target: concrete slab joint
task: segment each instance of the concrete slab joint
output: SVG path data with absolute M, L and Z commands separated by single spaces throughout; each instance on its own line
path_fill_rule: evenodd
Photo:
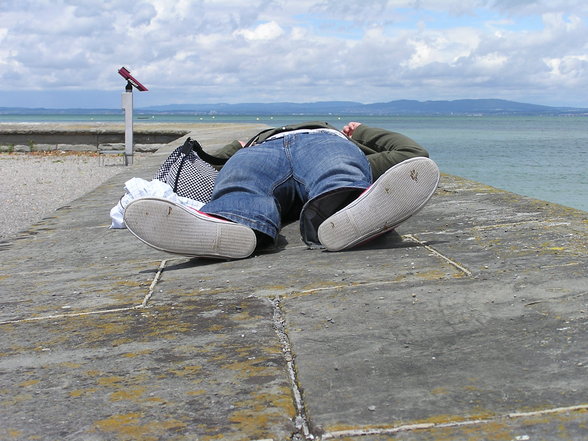
M 271 300 L 274 307 L 274 313 L 273 317 L 275 330 L 282 345 L 284 355 L 287 365 L 288 373 L 291 384 L 293 397 L 296 409 L 296 417 L 294 422 L 297 430 L 306 440 L 311 440 L 315 438 L 311 433 L 309 424 L 303 400 L 302 392 L 299 387 L 295 365 L 295 360 L 286 330 L 285 318 L 280 307 L 280 299 L 278 297 Z

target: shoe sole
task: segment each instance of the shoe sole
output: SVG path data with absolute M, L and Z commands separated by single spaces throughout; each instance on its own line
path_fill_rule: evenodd
M 140 240 L 151 247 L 164 252 L 191 257 L 234 259 L 246 258 L 252 254 L 256 246 L 256 238 L 253 230 L 243 225 L 216 218 L 186 207 L 178 205 L 163 199 L 151 198 L 142 198 L 131 202 L 125 210 L 124 220 L 128 230 Z
M 330 251 L 339 251 L 359 244 L 393 229 L 419 211 L 428 201 L 436 190 L 439 180 L 439 170 L 434 161 L 423 157 L 407 159 L 391 168 L 353 202 L 324 221 L 318 228 L 318 236 L 320 243 Z

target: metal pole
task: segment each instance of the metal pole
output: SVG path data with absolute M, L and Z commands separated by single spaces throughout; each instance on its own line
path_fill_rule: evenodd
M 133 136 L 133 102 L 132 85 L 129 81 L 126 86 L 125 90 L 122 94 L 122 107 L 125 113 L 125 165 L 133 165 L 133 153 L 134 149 Z

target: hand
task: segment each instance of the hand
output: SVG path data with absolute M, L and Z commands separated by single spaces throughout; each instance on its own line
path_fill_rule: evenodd
M 342 131 L 345 135 L 351 138 L 355 129 L 361 125 L 361 123 L 357 122 L 350 122 L 346 125 L 345 125 Z

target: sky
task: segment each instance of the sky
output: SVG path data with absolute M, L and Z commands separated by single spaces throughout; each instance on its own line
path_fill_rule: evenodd
M 588 107 L 588 2 L 582 0 L 135 0 L 0 0 L 0 107 L 91 108 L 119 108 L 125 82 L 117 72 L 124 65 L 149 91 L 133 93 L 135 107 L 188 103 L 251 103 L 341 101 L 372 103 L 406 99 L 422 101 L 491 98 L 555 106 Z

